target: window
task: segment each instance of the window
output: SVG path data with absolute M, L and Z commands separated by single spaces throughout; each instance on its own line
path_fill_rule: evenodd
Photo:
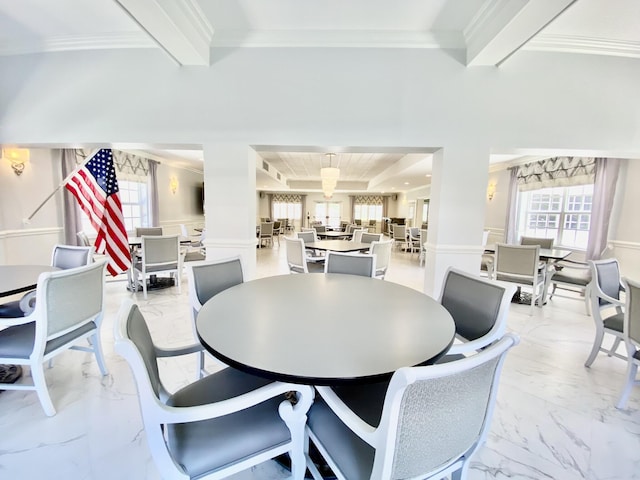
M 554 245 L 586 249 L 590 226 L 593 191 L 593 184 L 567 187 L 553 187 L 530 191 L 520 192 L 519 197 L 518 236 L 533 236 L 549 238 L 554 237 Z
M 275 219 L 284 218 L 294 220 L 300 220 L 302 217 L 302 206 L 300 202 L 286 202 L 274 201 L 273 206 L 273 214 Z
M 382 205 L 366 204 L 355 204 L 355 219 L 359 219 L 364 222 L 368 222 L 370 220 L 375 220 L 379 222 L 382 220 Z
M 340 225 L 341 207 L 340 202 L 318 202 L 315 206 L 315 219 L 329 226 L 337 227 Z
M 148 188 L 146 182 L 138 182 L 134 181 L 118 180 L 119 191 L 126 231 L 131 232 L 137 227 L 144 227 L 149 226 L 149 219 Z M 97 233 L 91 224 L 89 218 L 82 212 L 81 217 L 83 230 L 90 236 L 95 236 Z

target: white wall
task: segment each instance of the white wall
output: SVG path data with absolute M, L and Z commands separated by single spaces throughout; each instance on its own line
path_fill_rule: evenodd
M 0 143 L 42 144 L 47 143 L 67 144 L 113 142 L 166 145 L 232 142 L 253 145 L 320 145 L 374 147 L 428 147 L 477 152 L 600 152 L 602 156 L 640 156 L 638 79 L 640 75 L 640 60 L 626 58 L 519 51 L 499 67 L 466 67 L 456 59 L 456 53 L 428 49 L 269 48 L 241 49 L 214 50 L 211 67 L 177 67 L 160 52 L 130 50 L 59 52 L 50 55 L 0 56 L 0 71 L 12 73 L 0 76 Z M 475 239 L 477 219 L 460 208 L 455 220 L 462 236 Z M 389 215 L 404 215 L 402 203 L 390 202 Z M 478 156 L 467 161 L 488 162 Z M 326 71 L 341 72 L 337 75 L 326 75 Z

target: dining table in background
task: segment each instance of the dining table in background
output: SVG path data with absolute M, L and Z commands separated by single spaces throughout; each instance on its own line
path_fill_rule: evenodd
M 348 240 L 320 240 L 313 242 L 305 243 L 305 248 L 321 251 L 330 251 L 344 253 L 363 251 L 368 251 L 372 247 L 370 243 L 355 242 Z
M 353 232 L 349 232 L 335 231 L 329 230 L 324 232 L 317 232 L 317 237 L 320 239 L 347 239 L 353 236 Z
M 196 323 L 197 334 L 204 347 L 214 356 L 228 365 L 250 373 L 281 381 L 314 385 L 331 385 L 374 382 L 389 378 L 398 368 L 433 362 L 447 351 L 454 340 L 455 326 L 450 313 L 434 299 L 416 290 L 394 283 L 368 277 L 342 274 L 303 274 L 266 277 L 236 285 L 212 297 L 200 310 Z

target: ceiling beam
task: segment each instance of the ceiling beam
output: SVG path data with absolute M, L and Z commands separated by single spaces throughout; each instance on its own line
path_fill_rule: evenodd
M 115 0 L 132 19 L 179 65 L 210 65 L 210 47 L 213 34 L 213 29 L 195 0 Z
M 467 66 L 498 66 L 524 45 L 533 37 L 577 0 L 488 0 L 464 32 L 467 48 Z

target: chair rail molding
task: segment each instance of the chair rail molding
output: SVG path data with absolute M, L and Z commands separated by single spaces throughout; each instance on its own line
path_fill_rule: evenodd
M 56 234 L 63 232 L 63 227 L 49 227 L 47 228 L 35 228 L 31 229 L 9 230 L 0 231 L 0 239 L 15 238 L 30 236 L 40 236 Z

